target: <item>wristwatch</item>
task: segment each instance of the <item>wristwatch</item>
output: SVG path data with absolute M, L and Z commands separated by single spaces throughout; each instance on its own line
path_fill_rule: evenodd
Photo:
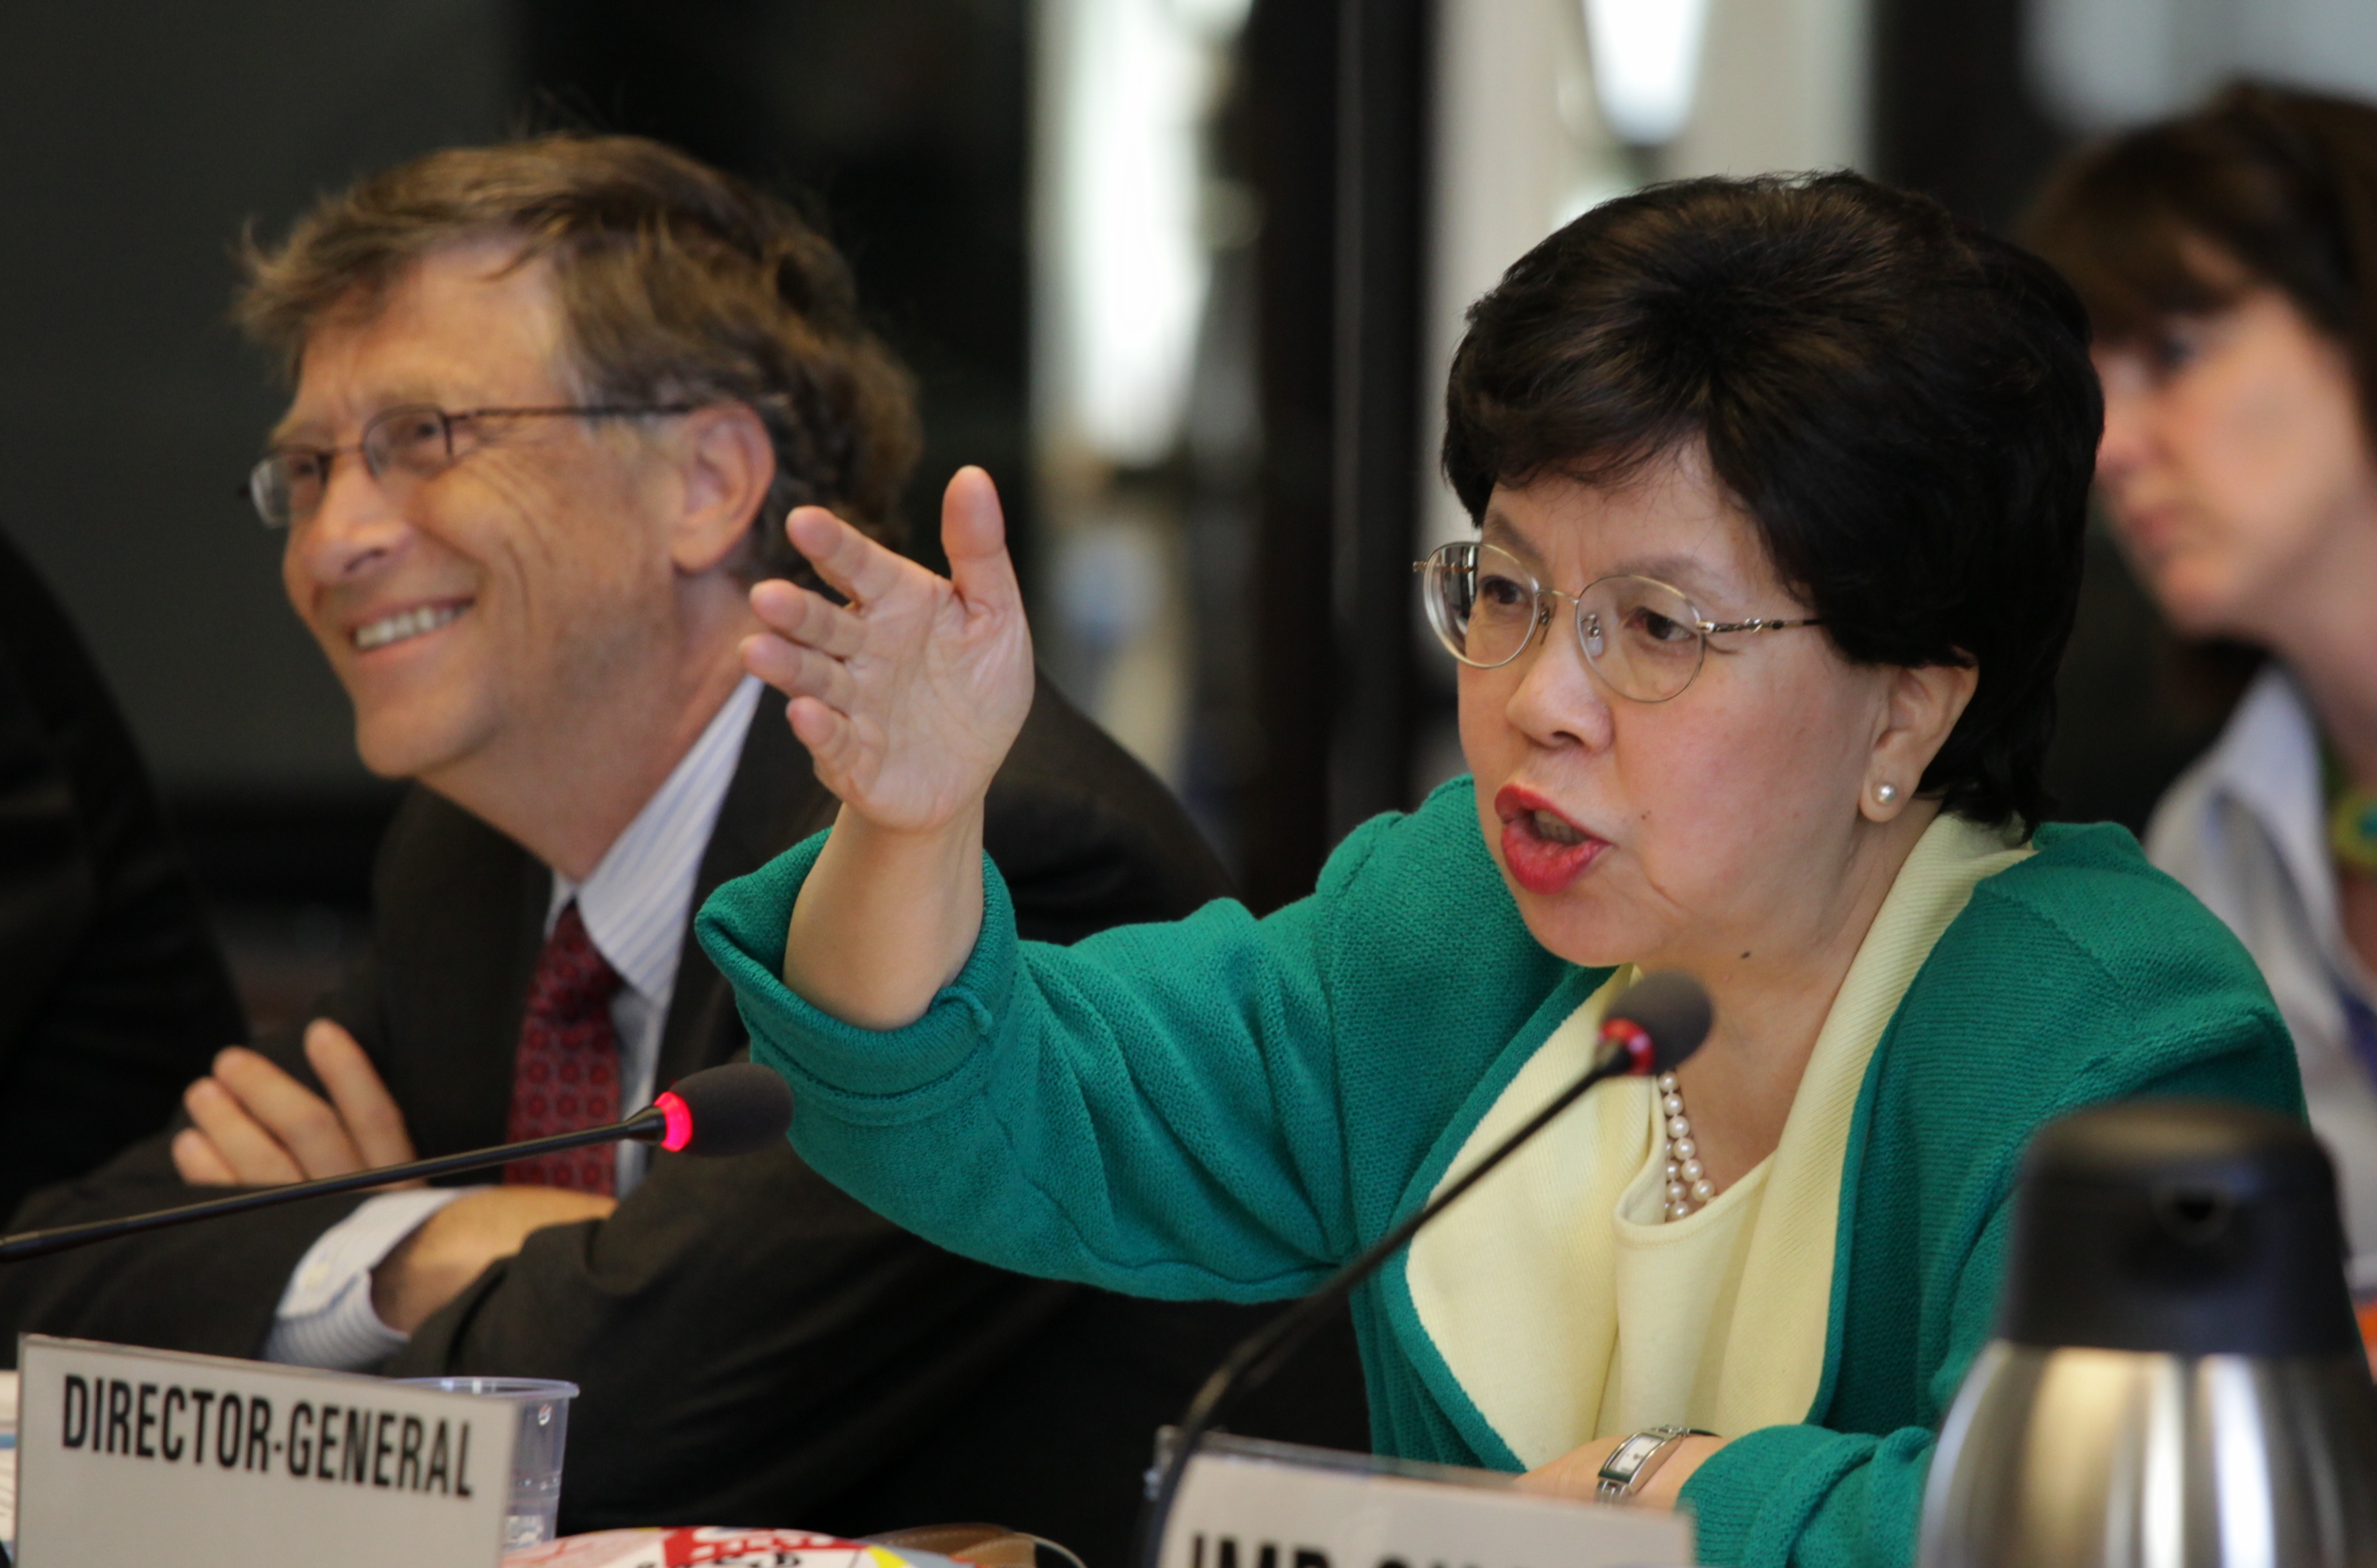
M 1603 1502 L 1630 1502 L 1666 1460 L 1675 1445 L 1687 1436 L 1716 1434 L 1678 1425 L 1661 1425 L 1639 1430 L 1621 1442 L 1599 1468 L 1596 1501 Z

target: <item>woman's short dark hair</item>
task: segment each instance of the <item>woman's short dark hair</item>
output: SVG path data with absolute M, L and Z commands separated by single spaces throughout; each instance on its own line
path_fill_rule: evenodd
M 1699 444 L 1714 476 L 1752 520 L 1782 580 L 1810 605 L 1845 657 L 1867 664 L 1977 666 L 1976 694 L 1919 784 L 1948 809 L 1980 822 L 2037 824 L 2048 808 L 2040 770 L 2054 725 L 2054 677 L 2075 611 L 2087 498 L 2103 411 L 2082 306 L 2069 286 L 2039 259 L 1963 221 L 1931 200 L 1843 173 L 1667 183 L 1601 205 L 1539 244 L 1473 307 L 1451 375 L 1443 467 L 1472 518 L 1481 520 L 1492 490 L 1554 475 L 1600 486 L 1621 483 L 1651 460 Z
M 2275 287 L 2319 330 L 2347 350 L 2353 367 L 2364 424 L 2377 436 L 2377 106 L 2262 84 L 2229 87 L 2195 113 L 2129 132 L 2075 155 L 2054 174 L 2026 225 L 2031 241 L 2073 281 L 2103 341 L 2132 343 L 2151 339 L 2167 317 L 2219 311 L 2252 286 Z

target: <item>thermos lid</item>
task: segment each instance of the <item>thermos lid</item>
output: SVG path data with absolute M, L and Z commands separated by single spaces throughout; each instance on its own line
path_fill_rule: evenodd
M 1998 1336 L 2020 1344 L 2203 1355 L 2309 1356 L 2357 1352 L 2359 1341 L 2345 1284 L 2344 1243 L 2332 1166 L 2307 1126 L 2260 1108 L 2217 1101 L 2144 1099 L 2094 1108 L 2051 1122 L 2034 1138 L 2022 1167 Z

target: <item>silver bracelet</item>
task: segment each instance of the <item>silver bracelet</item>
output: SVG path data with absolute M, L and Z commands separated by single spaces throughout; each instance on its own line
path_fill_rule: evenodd
M 1598 1469 L 1596 1501 L 1603 1502 L 1630 1502 L 1663 1463 L 1674 1446 L 1689 1436 L 1716 1434 L 1679 1425 L 1661 1425 L 1639 1430 L 1620 1443 Z

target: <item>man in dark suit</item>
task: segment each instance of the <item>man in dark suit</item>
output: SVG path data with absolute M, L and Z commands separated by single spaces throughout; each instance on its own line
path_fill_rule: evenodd
M 80 1174 L 167 1122 L 185 1086 L 222 1046 L 245 1035 L 241 1011 L 190 873 L 170 839 L 130 734 L 73 627 L 25 559 L 0 538 L 0 1217 L 36 1189 Z
M 242 317 L 293 369 L 296 391 L 250 486 L 266 521 L 287 528 L 285 586 L 352 697 L 364 761 L 418 783 L 382 849 L 372 956 L 299 1041 L 225 1053 L 185 1097 L 186 1125 L 28 1208 L 44 1225 L 185 1200 L 194 1186 L 284 1182 L 609 1120 L 745 1044 L 727 990 L 688 939 L 699 898 L 832 820 L 782 703 L 741 670 L 750 581 L 803 569 L 777 531 L 792 504 L 813 501 L 882 533 L 917 446 L 905 377 L 858 321 L 841 260 L 785 208 L 661 146 L 633 138 L 558 138 L 430 155 L 322 202 L 279 249 L 251 255 Z M 567 1377 L 580 1384 L 562 1507 L 565 1528 L 659 1521 L 791 1523 L 853 1531 L 986 1513 L 1107 1556 L 1118 1554 L 1149 1434 L 1245 1321 L 1236 1312 L 1130 1303 L 1000 1274 L 929 1248 L 859 1208 L 784 1150 L 708 1162 L 626 1146 L 510 1167 L 504 1183 L 328 1200 L 98 1249 L 0 1275 L 0 1324 L 401 1375 L 454 1371 Z M 1164 789 L 1045 686 L 995 793 L 988 838 L 1029 934 L 1063 941 L 1120 921 L 1178 916 L 1222 890 L 1218 868 Z M 1290 1434 L 1358 1443 L 1362 1433 L 1340 1359 L 1298 1392 Z

